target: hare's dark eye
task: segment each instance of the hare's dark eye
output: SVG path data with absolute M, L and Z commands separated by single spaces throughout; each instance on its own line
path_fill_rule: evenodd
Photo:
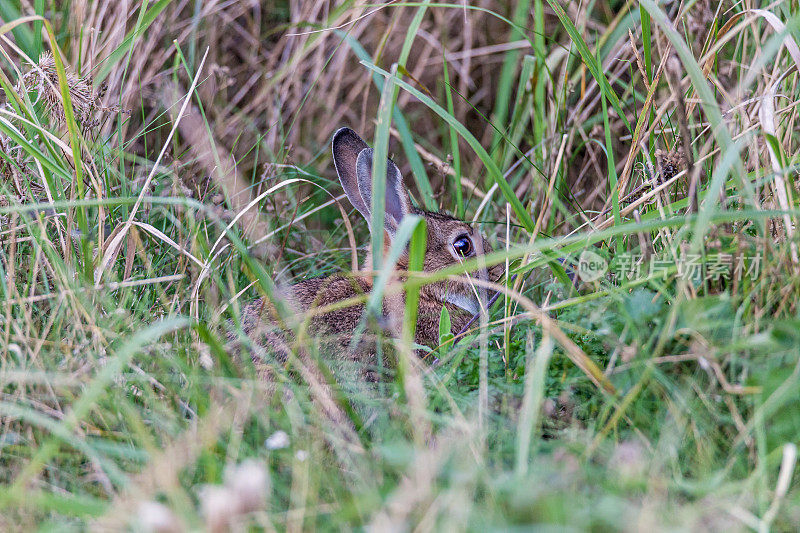
M 454 250 L 463 257 L 466 257 L 472 254 L 473 248 L 472 242 L 468 236 L 462 235 L 456 239 L 453 243 Z

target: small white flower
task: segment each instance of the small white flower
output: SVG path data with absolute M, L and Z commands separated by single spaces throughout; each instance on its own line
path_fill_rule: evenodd
M 170 533 L 183 531 L 184 528 L 169 508 L 160 503 L 152 501 L 148 501 L 140 504 L 138 510 L 138 519 L 140 527 L 146 532 L 159 533 Z
M 290 443 L 289 437 L 287 433 L 281 430 L 278 430 L 271 435 L 265 442 L 265 446 L 270 450 L 282 449 L 288 447 Z
M 207 530 L 215 533 L 217 532 L 228 531 L 232 521 L 238 514 L 238 502 L 233 490 L 225 486 L 211 485 L 204 485 L 200 491 L 199 496 L 202 514 L 205 519 Z
M 209 353 L 201 353 L 199 360 L 200 365 L 206 370 L 211 370 L 213 367 L 213 359 Z
M 204 343 L 195 343 L 193 346 L 197 351 L 199 355 L 198 361 L 202 368 L 206 370 L 210 370 L 214 367 L 214 362 L 210 352 L 209 346 Z
M 257 511 L 264 507 L 269 489 L 269 478 L 267 472 L 262 463 L 254 460 L 248 460 L 236 466 L 225 470 L 225 486 L 233 492 L 237 499 L 238 513 L 247 513 Z
M 212 533 L 231 531 L 232 526 L 246 514 L 259 511 L 265 508 L 270 485 L 269 476 L 264 466 L 261 462 L 253 460 L 246 460 L 240 464 L 227 467 L 224 474 L 224 485 L 204 485 L 199 492 L 201 507 L 207 530 Z
M 304 462 L 308 457 L 308 452 L 304 450 L 298 450 L 295 455 L 296 459 L 299 461 Z

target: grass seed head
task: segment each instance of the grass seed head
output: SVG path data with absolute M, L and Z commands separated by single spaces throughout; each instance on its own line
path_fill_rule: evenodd
M 17 85 L 16 91 L 35 92 L 35 102 L 42 102 L 48 115 L 55 126 L 62 129 L 66 123 L 66 119 L 59 87 L 59 80 L 54 55 L 50 52 L 45 52 L 40 57 L 38 63 L 32 66 L 21 78 Z M 99 125 L 99 120 L 94 118 L 98 112 L 107 112 L 119 110 L 114 106 L 106 106 L 101 102 L 107 90 L 107 86 L 103 84 L 96 91 L 93 86 L 93 79 L 88 76 L 80 76 L 66 68 L 66 79 L 75 117 L 85 133 Z

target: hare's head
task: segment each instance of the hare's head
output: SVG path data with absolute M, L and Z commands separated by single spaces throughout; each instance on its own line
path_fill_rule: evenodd
M 425 272 L 432 272 L 492 251 L 490 245 L 472 225 L 443 213 L 427 212 L 412 205 L 400 171 L 391 160 L 387 160 L 384 228 L 370 228 L 370 232 L 383 229 L 387 238 L 385 242 L 391 242 L 404 216 L 411 214 L 425 217 L 427 224 L 427 245 L 424 264 Z M 342 185 L 350 201 L 371 225 L 372 172 L 373 150 L 350 128 L 340 128 L 333 137 L 332 148 L 335 167 Z M 449 302 L 474 314 L 479 310 L 479 295 L 483 292 L 469 283 L 450 280 L 427 285 L 421 289 L 421 297 L 442 302 Z M 501 267 L 471 272 L 468 276 L 484 280 L 496 281 L 502 273 Z M 407 252 L 402 255 L 397 266 L 399 270 L 406 270 L 408 266 Z

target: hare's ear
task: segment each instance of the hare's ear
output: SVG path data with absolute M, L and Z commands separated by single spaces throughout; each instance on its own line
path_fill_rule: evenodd
M 335 168 L 344 190 L 353 206 L 369 221 L 370 213 L 359 188 L 356 168 L 357 158 L 360 152 L 368 148 L 366 142 L 357 135 L 352 129 L 344 127 L 340 129 L 334 134 L 332 142 L 332 150 Z M 369 202 L 369 196 L 365 199 Z
M 391 159 L 387 159 L 387 167 L 385 201 L 385 230 L 393 237 L 404 216 L 411 214 L 411 205 L 409 196 L 403 185 L 403 178 L 398 168 Z M 357 157 L 356 170 L 359 189 L 368 211 L 371 212 L 372 180 L 373 150 L 368 148 L 362 151 Z

